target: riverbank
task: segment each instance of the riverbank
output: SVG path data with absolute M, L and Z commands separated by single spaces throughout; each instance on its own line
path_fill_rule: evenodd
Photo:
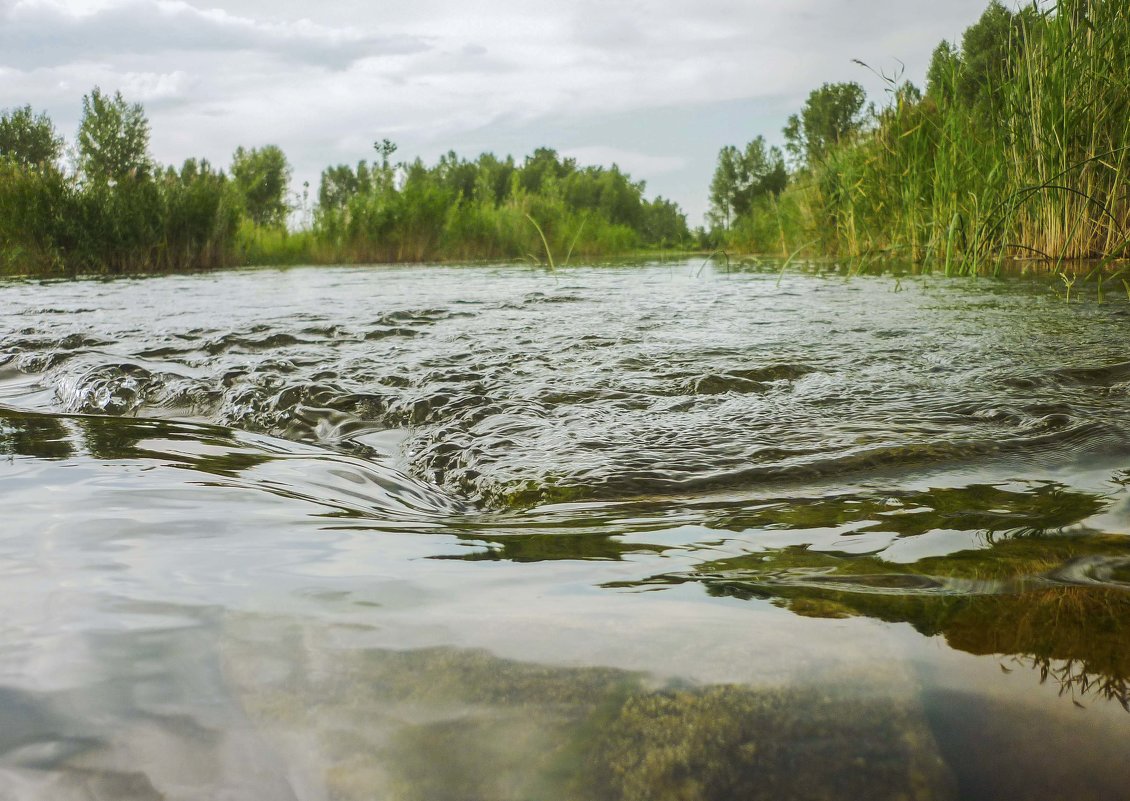
M 169 272 L 252 264 L 419 262 L 522 259 L 554 266 L 574 258 L 596 259 L 654 249 L 683 249 L 693 241 L 683 211 L 669 199 L 645 196 L 645 186 L 615 165 L 584 165 L 549 148 L 539 148 L 522 160 L 485 153 L 470 161 L 450 151 L 431 165 L 419 160 L 392 163 L 396 146 L 386 139 L 375 144 L 378 160 L 326 167 L 314 197 L 307 183 L 300 194 L 290 191 L 291 167 L 279 147 L 237 148 L 227 171 L 191 157 L 179 168 L 158 164 L 149 153 L 149 125 L 143 107 L 94 88 L 83 100 L 83 115 L 72 157 L 64 164 L 65 143 L 49 118 L 27 106 L 0 112 L 0 274 L 49 274 Z

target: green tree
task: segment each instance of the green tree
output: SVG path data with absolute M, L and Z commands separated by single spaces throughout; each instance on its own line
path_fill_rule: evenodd
M 490 153 L 482 153 L 477 160 L 478 175 L 475 192 L 477 199 L 489 202 L 496 205 L 501 203 L 508 197 L 512 183 L 512 179 L 517 169 L 513 157 L 507 156 L 503 161 Z
M 268 145 L 261 148 L 246 149 L 240 146 L 234 153 L 231 174 L 238 192 L 243 201 L 248 216 L 256 225 L 273 227 L 284 226 L 289 209 L 287 194 L 292 171 L 284 153 L 278 146 Z
M 664 247 L 681 244 L 687 241 L 690 236 L 685 215 L 675 203 L 658 195 L 654 200 L 643 204 L 643 220 L 641 233 L 648 244 Z
M 519 171 L 519 183 L 521 187 L 531 194 L 541 194 L 547 185 L 551 185 L 564 178 L 576 170 L 576 159 L 568 158 L 561 160 L 557 151 L 551 148 L 540 147 L 535 149 L 533 154 L 526 157 L 524 165 Z
M 1013 58 L 1012 54 L 1020 40 L 1020 19 L 997 0 L 993 0 L 977 22 L 966 30 L 962 39 L 962 57 L 957 86 L 958 94 L 963 101 L 971 104 L 979 97 L 989 97 L 997 91 L 1011 71 Z
M 758 198 L 768 195 L 778 196 L 787 184 L 788 176 L 782 153 L 777 147 L 767 147 L 763 136 L 758 136 L 748 144 L 741 155 L 737 183 L 733 200 L 733 208 L 735 216 L 742 216 L 748 213 L 753 204 Z
M 343 208 L 351 198 L 361 190 L 363 185 L 368 183 L 369 170 L 366 161 L 360 161 L 356 172 L 348 165 L 338 165 L 325 168 L 321 175 L 318 197 L 319 207 L 324 210 L 337 209 Z
M 141 104 L 128 104 L 119 91 L 111 98 L 96 87 L 82 101 L 82 113 L 77 142 L 79 171 L 88 182 L 118 184 L 128 179 L 146 178 L 154 166 L 148 152 L 150 132 L 149 124 Z
M 960 51 L 947 40 L 943 40 L 935 49 L 932 56 L 926 79 L 926 95 L 938 102 L 950 102 L 956 97 L 958 77 L 961 70 L 961 58 Z
M 727 145 L 720 150 L 716 167 L 710 186 L 710 209 L 708 216 L 713 226 L 725 229 L 729 228 L 734 216 L 734 202 L 740 180 L 741 162 L 741 153 L 735 146 Z
M 798 164 L 810 164 L 822 161 L 832 148 L 850 138 L 862 128 L 866 95 L 862 86 L 853 82 L 826 84 L 810 93 L 805 105 L 799 115 L 791 115 L 784 130 L 787 150 Z
M 777 147 L 767 147 L 764 137 L 758 136 L 741 151 L 733 146 L 726 146 L 720 151 L 718 163 L 710 188 L 710 219 L 717 226 L 728 229 L 734 220 L 748 213 L 757 199 L 769 195 L 778 196 L 787 185 L 788 175 L 783 155 Z
M 62 147 L 62 138 L 58 136 L 51 121 L 44 112 L 36 116 L 29 104 L 19 108 L 7 110 L 0 115 L 0 158 L 10 159 L 25 167 L 56 164 L 60 156 Z

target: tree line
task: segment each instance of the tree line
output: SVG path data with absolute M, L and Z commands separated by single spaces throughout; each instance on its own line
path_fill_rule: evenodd
M 328 167 L 322 174 L 311 235 L 327 261 L 420 261 L 438 258 L 469 259 L 524 257 L 537 260 L 618 253 L 646 248 L 683 247 L 690 238 L 685 215 L 674 202 L 660 197 L 645 199 L 645 182 L 635 181 L 618 167 L 584 166 L 550 148 L 539 148 L 521 162 L 485 153 L 470 161 L 450 151 L 429 166 L 419 159 L 394 165 L 390 160 L 396 146 L 386 140 L 373 143 L 378 159 Z
M 81 122 L 69 148 L 47 115 L 25 106 L 0 112 L 0 271 L 23 273 L 161 271 L 284 261 L 339 262 L 474 259 L 566 260 L 571 254 L 593 257 L 649 248 L 685 247 L 690 237 L 684 213 L 670 200 L 645 198 L 645 185 L 616 167 L 585 166 L 542 147 L 520 162 L 486 153 L 471 161 L 449 152 L 429 166 L 422 161 L 392 162 L 397 147 L 385 138 L 374 143 L 375 159 L 325 168 L 312 209 L 307 186 L 300 197 L 291 188 L 293 170 L 278 145 L 236 149 L 226 170 L 192 157 L 179 167 L 159 165 L 150 154 L 150 126 L 142 106 L 96 88 L 83 98 Z

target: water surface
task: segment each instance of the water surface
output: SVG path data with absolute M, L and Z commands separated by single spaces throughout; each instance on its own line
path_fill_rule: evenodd
M 1042 281 L 962 281 L 699 269 L 698 262 L 540 272 L 514 267 L 321 268 L 146 278 L 0 284 L 0 581 L 0 799 L 364 799 L 1117 798 L 1130 778 L 1121 747 L 1130 731 L 1130 356 L 1125 347 L 1130 305 L 1115 300 L 1066 304 Z

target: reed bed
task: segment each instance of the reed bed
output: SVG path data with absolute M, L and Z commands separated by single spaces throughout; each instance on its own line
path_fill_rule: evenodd
M 780 198 L 765 198 L 748 218 L 735 226 L 731 239 L 750 249 L 787 254 L 802 243 L 813 242 L 805 251 L 863 259 L 876 254 L 894 255 L 939 266 L 947 273 L 997 272 L 1007 259 L 1040 259 L 1061 269 L 1065 261 L 1091 259 L 1103 266 L 1130 256 L 1130 188 L 1130 6 L 1121 0 L 1063 0 L 1052 8 L 1029 7 L 1014 14 L 994 3 L 983 17 L 1007 15 L 1001 69 L 971 76 L 978 53 L 939 49 L 925 94 L 910 85 L 890 82 L 889 102 L 858 135 L 832 149 L 825 158 L 798 171 Z

